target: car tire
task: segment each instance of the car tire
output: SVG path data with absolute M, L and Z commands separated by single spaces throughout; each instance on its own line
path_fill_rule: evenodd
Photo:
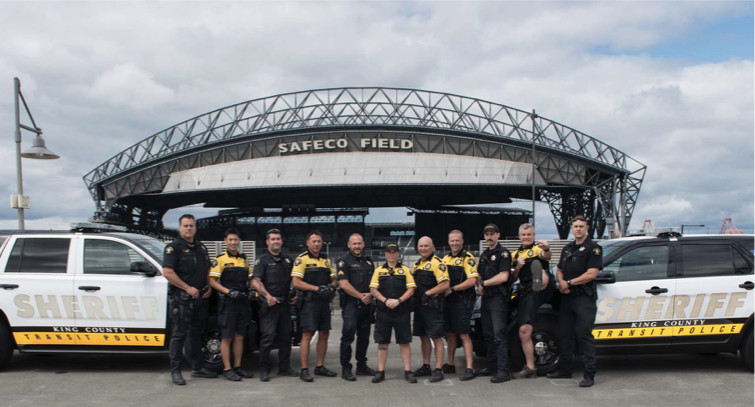
M 11 331 L 7 324 L 3 321 L 0 321 L 0 369 L 2 369 L 12 358 L 15 347 L 15 342 L 11 334 Z
M 740 356 L 747 367 L 751 372 L 753 369 L 754 358 L 753 347 L 753 328 L 751 327 L 748 333 L 742 343 L 740 349 Z
M 534 324 L 533 329 L 532 338 L 535 349 L 535 366 L 539 375 L 544 375 L 558 369 L 560 340 L 559 341 L 557 320 L 554 315 L 546 314 L 539 314 Z M 518 329 L 512 329 L 509 335 L 509 365 L 512 371 L 519 371 L 525 366 L 525 359 L 518 333 Z

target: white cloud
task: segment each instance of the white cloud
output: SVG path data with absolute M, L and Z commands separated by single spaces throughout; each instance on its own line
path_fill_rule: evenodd
M 157 82 L 153 76 L 143 71 L 132 63 L 116 65 L 111 69 L 100 74 L 95 80 L 89 91 L 90 96 L 94 99 L 108 102 L 116 106 L 125 106 L 135 109 L 150 109 L 171 102 L 174 96 L 173 90 Z

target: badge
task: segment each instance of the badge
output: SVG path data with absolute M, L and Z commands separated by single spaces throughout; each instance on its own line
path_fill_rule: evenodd
M 397 274 L 402 275 L 404 274 L 404 270 L 402 269 L 398 269 L 396 272 Z
M 593 251 L 595 255 L 600 255 L 601 253 L 601 252 L 600 248 L 596 247 Z
M 341 260 L 337 263 L 339 268 L 343 268 L 344 264 L 345 264 L 343 260 Z
M 431 264 L 429 263 L 427 263 L 424 267 L 425 270 L 430 270 L 431 268 Z
M 214 258 L 211 262 L 212 267 L 216 267 L 218 264 L 217 260 L 215 259 Z
M 534 257 L 534 252 L 533 250 L 529 250 L 527 254 L 528 257 Z
M 496 255 L 492 255 L 490 258 L 491 261 L 495 261 L 496 259 Z
M 260 263 L 260 259 L 258 258 L 259 259 L 255 259 L 254 265 L 258 265 Z
M 302 259 L 297 258 L 295 261 L 294 265 L 298 266 L 299 265 L 302 263 L 301 260 Z
M 292 261 L 288 258 L 285 258 L 285 261 L 290 264 L 291 262 Z
M 445 272 L 446 270 L 446 266 L 443 264 L 439 264 L 439 267 L 438 265 L 439 270 Z
M 580 247 L 579 250 L 581 252 L 585 250 L 585 247 Z
M 172 246 L 166 246 L 165 250 L 165 254 L 169 254 L 173 253 L 174 250 Z
M 475 260 L 471 258 L 468 260 L 468 264 L 471 266 L 475 266 Z

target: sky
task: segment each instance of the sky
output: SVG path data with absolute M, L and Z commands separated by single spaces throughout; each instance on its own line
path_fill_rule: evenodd
M 41 2 L 0 2 L 0 26 L 4 32 L 0 47 L 0 103 L 0 121 L 7 137 L 0 147 L 0 190 L 7 196 L 16 193 L 13 103 L 13 77 L 21 78 L 22 92 L 49 148 L 61 156 L 60 160 L 23 160 L 24 193 L 31 196 L 32 209 L 26 211 L 27 228 L 62 228 L 91 217 L 95 207 L 81 177 L 115 154 L 164 128 L 214 109 L 275 94 L 321 88 L 352 86 L 404 87 L 459 94 L 515 107 L 570 126 L 624 152 L 648 166 L 630 228 L 639 229 L 646 218 L 656 226 L 706 225 L 685 230 L 716 233 L 727 216 L 744 232 L 752 234 L 755 215 L 753 9 L 752 1 L 460 2 Z M 555 226 L 546 204 L 536 204 L 538 235 L 555 235 Z M 405 208 L 373 211 L 368 221 L 404 221 Z M 16 228 L 16 211 L 0 205 L 0 228 Z M 34 135 L 24 131 L 22 150 L 29 148 Z M 212 214 L 207 209 L 189 208 L 204 217 Z M 170 224 L 174 211 L 164 218 Z

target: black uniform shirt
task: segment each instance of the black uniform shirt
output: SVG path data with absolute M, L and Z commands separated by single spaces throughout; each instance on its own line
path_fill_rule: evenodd
M 291 272 L 293 263 L 290 257 L 280 254 L 276 256 L 269 252 L 269 250 L 265 250 L 265 252 L 254 261 L 253 277 L 259 277 L 265 288 L 273 297 L 287 297 L 290 289 L 291 279 Z
M 374 265 L 370 258 L 366 256 L 356 257 L 350 252 L 338 260 L 337 265 L 337 280 L 347 280 L 355 289 L 361 293 L 369 293 L 369 286 L 374 270 Z
M 498 244 L 495 248 L 491 249 L 488 246 L 481 254 L 477 269 L 479 275 L 482 280 L 487 280 L 495 276 L 501 272 L 510 272 L 511 264 L 511 256 L 509 251 Z M 491 289 L 486 287 L 484 291 L 484 296 L 497 295 L 511 283 L 508 281 L 499 286 L 498 290 Z
M 578 277 L 586 272 L 590 268 L 602 269 L 602 250 L 600 246 L 588 237 L 582 244 L 577 245 L 575 241 L 571 241 L 563 248 L 558 266 L 559 269 L 562 270 L 564 280 L 570 280 Z
M 207 278 L 211 265 L 210 259 L 207 251 L 205 247 L 201 242 L 197 241 L 190 243 L 182 238 L 178 238 L 166 246 L 164 250 L 163 266 L 173 269 L 178 277 L 190 286 L 202 290 L 207 284 Z

